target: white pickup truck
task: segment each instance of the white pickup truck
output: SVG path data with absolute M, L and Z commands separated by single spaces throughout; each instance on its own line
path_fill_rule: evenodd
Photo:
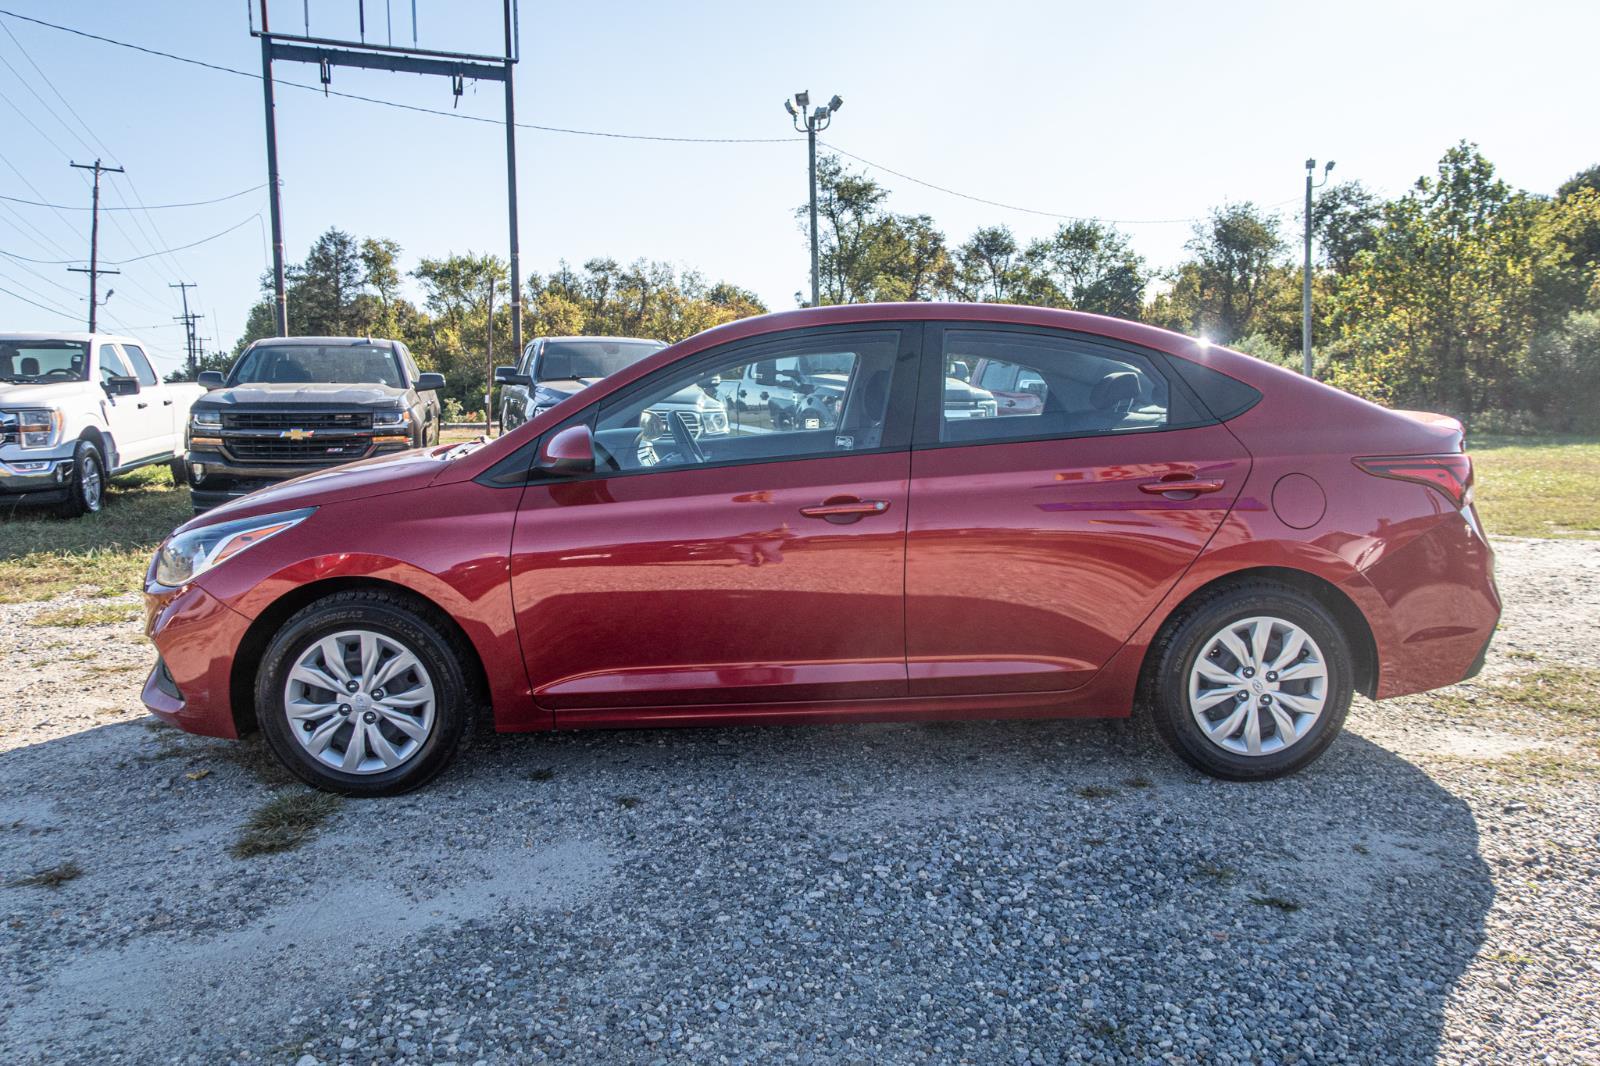
M 0 333 L 0 509 L 21 501 L 55 504 L 59 512 L 70 517 L 102 509 L 107 477 L 147 465 L 171 463 L 176 483 L 186 483 L 181 466 L 190 407 L 204 391 L 198 384 L 162 382 L 139 340 L 100 333 Z

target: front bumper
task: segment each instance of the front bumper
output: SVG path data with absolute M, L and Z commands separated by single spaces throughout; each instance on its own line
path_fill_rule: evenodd
M 25 495 L 33 499 L 61 500 L 66 498 L 73 473 L 76 440 L 53 448 L 23 449 L 12 443 L 0 449 L 0 493 L 11 495 Z
M 283 481 L 369 458 L 409 450 L 412 444 L 395 442 L 376 445 L 364 455 L 317 463 L 312 462 L 275 465 L 237 462 L 220 450 L 191 447 L 185 457 L 192 503 L 197 511 L 214 507 Z
M 160 655 L 141 693 L 144 704 L 157 717 L 190 733 L 233 739 L 239 736 L 232 705 L 232 675 L 235 656 L 251 622 L 199 587 L 191 584 L 175 590 L 148 584 L 146 588 L 146 632 Z

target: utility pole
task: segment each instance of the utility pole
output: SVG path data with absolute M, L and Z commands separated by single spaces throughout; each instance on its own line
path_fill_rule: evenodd
M 1312 246 L 1313 224 L 1313 191 L 1327 183 L 1329 173 L 1336 164 L 1331 160 L 1324 166 L 1322 182 L 1313 183 L 1313 175 L 1316 165 L 1316 159 L 1306 159 L 1304 223 L 1304 251 L 1302 317 L 1302 338 L 1303 372 L 1309 378 L 1314 376 L 1312 342 Z
M 117 270 L 103 270 L 98 267 L 98 218 L 100 199 L 100 179 L 102 173 L 125 173 L 124 167 L 105 167 L 98 157 L 93 164 L 69 163 L 73 168 L 91 170 L 94 174 L 92 199 L 90 267 L 86 268 L 68 268 L 69 271 L 87 273 L 89 277 L 89 299 L 88 328 L 91 333 L 96 332 L 98 303 L 97 296 L 97 279 L 100 274 L 119 274 Z
M 485 436 L 489 435 L 489 428 L 493 421 L 492 410 L 492 401 L 494 381 L 493 324 L 495 283 L 494 274 L 490 274 L 488 285 L 487 353 L 486 358 L 486 388 L 484 400 L 485 422 Z
M 816 154 L 816 134 L 830 125 L 832 116 L 842 105 L 842 98 L 835 94 L 828 104 L 820 106 L 808 113 L 809 91 L 799 91 L 792 101 L 786 99 L 784 105 L 797 132 L 807 133 L 809 158 L 809 209 L 811 257 L 811 306 L 820 306 L 819 242 L 818 221 Z
M 197 287 L 195 283 L 180 282 L 168 284 L 173 288 L 179 288 L 182 296 L 184 313 L 173 320 L 183 322 L 186 330 L 186 348 L 187 364 L 191 375 L 197 371 L 199 352 L 196 331 L 196 323 L 203 315 L 190 313 L 187 303 L 187 288 Z
M 274 321 L 277 336 L 288 337 L 286 284 L 284 260 L 284 243 L 281 212 L 281 194 L 276 137 L 275 104 L 272 70 L 273 49 L 268 27 L 268 0 L 261 0 L 262 29 L 260 34 L 262 57 L 267 158 L 269 185 L 269 210 L 273 255 Z
M 509 264 L 511 292 L 513 361 L 519 359 L 522 348 L 522 321 L 523 301 L 521 284 L 519 239 L 513 75 L 516 52 L 516 13 L 513 9 L 511 0 L 504 0 L 505 46 L 504 82 L 507 170 L 509 210 Z M 493 362 L 490 358 L 490 392 L 493 386 Z M 491 347 L 492 343 L 492 321 L 491 317 Z

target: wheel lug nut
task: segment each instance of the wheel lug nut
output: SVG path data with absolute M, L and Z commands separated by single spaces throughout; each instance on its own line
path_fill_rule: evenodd
M 357 682 L 352 680 L 345 683 L 346 690 L 352 693 L 358 691 L 359 686 Z
M 309 733 L 313 731 L 315 727 L 313 722 L 307 720 L 302 723 L 303 732 L 304 731 Z
M 1248 700 L 1248 694 L 1242 691 L 1236 694 L 1236 699 L 1241 702 Z
M 385 691 L 381 687 L 373 690 L 370 696 L 375 700 L 381 700 L 385 698 Z
M 1260 698 L 1260 702 L 1262 706 L 1267 706 L 1271 704 L 1272 700 L 1269 695 L 1263 694 Z
M 346 704 L 340 704 L 337 709 L 339 715 L 344 716 L 348 716 L 351 712 L 352 709 L 350 705 Z
M 1254 677 L 1255 672 L 1253 668 L 1249 667 L 1245 667 L 1242 672 L 1244 677 L 1249 678 Z
M 363 713 L 363 721 L 369 724 L 375 722 L 377 718 L 376 714 L 370 711 Z
M 1265 679 L 1269 682 L 1274 683 L 1278 680 L 1278 676 L 1276 672 L 1268 672 Z

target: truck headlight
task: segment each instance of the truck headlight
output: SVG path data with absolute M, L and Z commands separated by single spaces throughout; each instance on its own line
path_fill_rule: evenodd
M 194 429 L 199 430 L 216 431 L 222 428 L 222 416 L 220 411 L 214 410 L 191 410 L 191 424 Z
M 411 426 L 411 417 L 408 411 L 404 409 L 380 410 L 373 413 L 373 428 L 389 429 L 404 428 Z
M 63 420 L 62 414 L 58 411 L 47 409 L 25 409 L 17 412 L 17 431 L 19 444 L 24 448 L 44 448 L 53 446 L 58 442 Z
M 158 584 L 171 588 L 179 587 L 246 549 L 298 524 L 313 513 L 315 508 L 262 515 L 206 526 L 173 535 L 161 545 L 155 557 L 153 577 Z

